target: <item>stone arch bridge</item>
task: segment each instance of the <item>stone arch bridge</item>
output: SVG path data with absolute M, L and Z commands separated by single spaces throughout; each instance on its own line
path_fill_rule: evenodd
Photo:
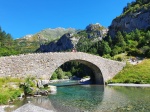
M 31 75 L 37 77 L 35 78 L 49 79 L 51 79 L 50 78 L 55 70 L 60 66 L 66 62 L 73 61 L 77 61 L 86 65 L 91 68 L 93 72 L 95 75 L 95 80 L 97 84 L 103 84 L 108 80 L 114 77 L 125 65 L 126 64 L 121 62 L 105 59 L 99 56 L 94 55 L 81 52 L 54 52 L 52 53 L 40 53 L 30 54 L 15 56 L 1 57 L 0 60 L 0 77 L 6 76 L 19 77 L 26 77 L 27 75 Z

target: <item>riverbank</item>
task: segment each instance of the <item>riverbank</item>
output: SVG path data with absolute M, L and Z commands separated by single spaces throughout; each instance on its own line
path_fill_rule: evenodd
M 144 60 L 140 63 L 136 65 L 127 64 L 126 67 L 124 67 L 122 71 L 121 71 L 111 79 L 107 82 L 108 84 L 115 83 L 125 83 L 126 85 L 126 83 L 130 84 L 128 83 L 141 84 L 150 84 L 150 59 L 146 59 Z
M 121 83 L 115 83 L 113 84 L 106 84 L 109 86 L 121 86 L 134 87 L 150 87 L 150 84 L 135 84 L 129 83 L 131 84 Z

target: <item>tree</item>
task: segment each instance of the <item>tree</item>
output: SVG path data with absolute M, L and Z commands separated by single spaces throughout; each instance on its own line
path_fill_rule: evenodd
M 56 71 L 58 80 L 59 79 L 63 79 L 64 77 L 64 73 L 62 69 L 60 68 L 59 67 Z
M 53 80 L 57 79 L 57 75 L 56 72 L 54 72 L 51 77 L 51 80 Z
M 134 40 L 136 41 L 140 41 L 141 35 L 141 34 L 140 30 L 136 29 L 135 31 Z
M 122 48 L 117 46 L 113 46 L 115 47 L 112 49 L 111 55 L 113 56 L 118 54 L 122 52 Z
M 102 40 L 99 44 L 100 44 L 99 47 L 98 52 L 100 56 L 102 56 L 106 54 L 110 54 L 111 50 L 111 48 L 109 46 L 108 42 Z
M 126 44 L 123 37 L 122 33 L 119 31 L 118 31 L 116 36 L 115 39 L 115 44 L 120 47 L 125 47 L 126 45 Z
M 108 36 L 103 39 L 107 42 L 108 42 L 109 46 L 112 46 L 113 42 L 112 44 L 112 40 L 111 36 Z
M 103 51 L 103 55 L 106 54 L 110 54 L 111 50 L 111 48 L 109 46 L 108 42 L 104 42 L 106 41 L 102 42 Z
M 148 44 L 150 48 L 150 31 L 147 31 L 145 38 L 147 46 Z

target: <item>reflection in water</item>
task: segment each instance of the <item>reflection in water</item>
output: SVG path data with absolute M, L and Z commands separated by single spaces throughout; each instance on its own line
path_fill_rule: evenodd
M 49 97 L 40 97 L 28 99 L 26 100 L 29 100 L 34 104 L 41 107 L 59 112 L 128 112 L 126 111 L 133 112 L 150 112 L 150 88 L 127 87 L 114 87 L 95 85 L 78 85 L 76 86 L 75 86 L 58 87 L 57 91 L 58 90 L 57 94 L 49 95 Z M 23 100 L 22 102 L 18 104 L 23 104 Z
M 107 87 L 92 85 L 82 85 L 84 86 L 80 86 L 64 87 L 58 88 L 58 93 L 55 95 L 50 95 L 49 97 L 54 108 L 58 110 L 58 112 L 79 112 L 83 111 L 90 112 L 127 112 L 125 111 L 139 112 L 143 111 L 144 112 L 149 112 L 150 110 L 150 88 L 146 88 L 128 87 L 113 87 L 105 86 Z
M 74 112 L 87 111 L 85 110 L 91 111 L 95 109 L 97 105 L 101 103 L 103 99 L 104 90 L 104 86 L 101 86 L 83 85 L 81 86 L 70 86 L 66 88 L 67 87 L 59 87 L 58 89 L 58 93 L 55 95 L 50 95 L 49 97 L 55 109 L 56 107 L 58 111 L 59 112 Z

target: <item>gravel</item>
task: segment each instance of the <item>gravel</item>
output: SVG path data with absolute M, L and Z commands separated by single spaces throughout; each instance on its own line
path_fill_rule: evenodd
M 150 87 L 150 84 L 130 84 L 120 83 L 116 83 L 114 84 L 108 84 L 108 86 L 122 86 L 135 87 Z

